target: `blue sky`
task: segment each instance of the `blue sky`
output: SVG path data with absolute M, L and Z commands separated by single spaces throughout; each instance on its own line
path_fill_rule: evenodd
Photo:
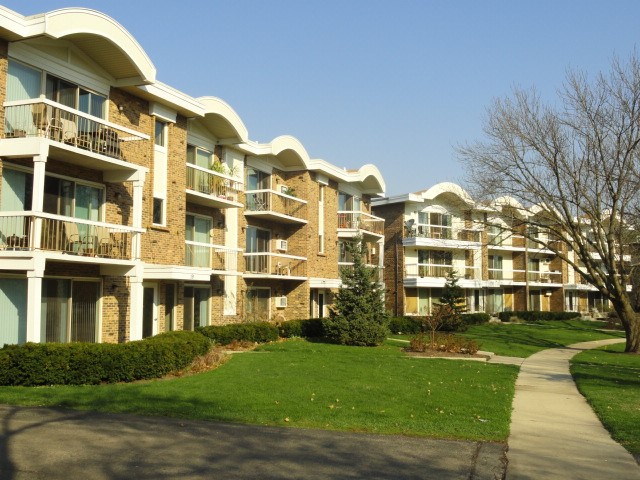
M 184 0 L 180 2 L 136 0 L 0 1 L 5 6 L 27 15 L 70 6 L 93 8 L 111 16 L 129 30 L 147 52 L 158 71 L 158 79 L 192 96 L 212 95 L 222 98 L 238 112 L 248 129 L 251 140 L 266 142 L 285 133 L 298 137 L 313 158 L 322 158 L 341 167 L 354 168 L 371 162 L 381 169 L 389 195 L 425 189 L 440 181 L 462 181 L 463 171 L 453 150 L 457 144 L 482 138 L 482 119 L 493 98 L 507 96 L 514 86 L 535 86 L 546 99 L 553 100 L 564 79 L 567 68 L 579 68 L 593 75 L 608 68 L 614 53 L 626 58 L 638 44 L 640 1 L 525 1 L 330 0 L 316 1 L 288 0 Z

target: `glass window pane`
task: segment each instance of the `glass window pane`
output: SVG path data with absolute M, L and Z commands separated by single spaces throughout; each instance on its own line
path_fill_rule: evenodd
M 74 281 L 72 285 L 72 304 L 70 341 L 75 342 L 97 342 L 97 326 L 98 312 L 97 305 L 98 301 L 99 283 L 95 282 L 88 282 Z
M 196 165 L 205 168 L 210 169 L 212 164 L 212 155 L 211 153 L 201 149 L 196 149 Z
M 9 60 L 8 70 L 7 91 L 7 101 L 14 101 L 38 98 L 40 94 L 41 82 L 41 71 L 29 67 L 13 60 Z
M 0 278 L 0 347 L 6 344 L 19 344 L 26 342 L 26 332 L 27 284 L 27 280 L 14 278 Z
M 157 120 L 156 119 L 155 126 L 155 144 L 159 146 L 166 146 L 165 139 L 165 123 L 161 121 Z

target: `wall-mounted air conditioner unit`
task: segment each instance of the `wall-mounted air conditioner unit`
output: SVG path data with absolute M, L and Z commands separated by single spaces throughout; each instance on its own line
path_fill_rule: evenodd
M 276 248 L 279 252 L 280 251 L 286 252 L 287 250 L 288 244 L 287 240 L 282 240 L 278 239 L 277 241 L 276 239 Z
M 287 307 L 287 297 L 285 296 L 278 296 L 280 297 L 276 297 L 275 300 L 276 308 L 283 308 Z

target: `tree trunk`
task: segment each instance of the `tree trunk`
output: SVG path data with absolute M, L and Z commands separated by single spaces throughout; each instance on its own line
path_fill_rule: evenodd
M 638 354 L 640 351 L 640 316 L 633 309 L 630 299 L 627 297 L 619 302 L 615 307 L 616 312 L 620 319 L 626 335 L 626 339 L 625 352 Z

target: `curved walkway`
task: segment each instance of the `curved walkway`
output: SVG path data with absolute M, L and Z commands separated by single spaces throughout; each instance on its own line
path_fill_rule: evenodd
M 575 385 L 569 370 L 569 360 L 580 351 L 622 341 L 615 339 L 578 343 L 564 348 L 544 350 L 528 357 L 522 364 L 516 383 L 508 451 L 507 480 L 568 479 L 597 479 L 640 480 L 640 467 L 626 450 L 612 439 Z

